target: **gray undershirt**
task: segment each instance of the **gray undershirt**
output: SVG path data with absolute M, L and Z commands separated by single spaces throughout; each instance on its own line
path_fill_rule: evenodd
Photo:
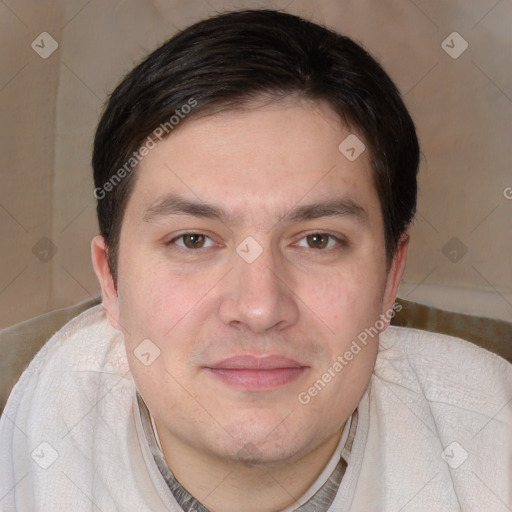
M 137 396 L 142 424 L 146 438 L 156 464 L 174 497 L 184 512 L 211 512 L 188 492 L 176 479 L 168 465 L 158 445 L 153 429 L 149 411 L 138 391 Z M 293 512 L 327 512 L 335 497 L 345 472 L 357 425 L 357 409 L 352 415 L 349 433 L 347 440 L 338 463 L 326 482 L 307 502 L 296 508 Z

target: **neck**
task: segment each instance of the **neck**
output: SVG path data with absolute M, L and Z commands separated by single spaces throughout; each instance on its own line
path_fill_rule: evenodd
M 338 445 L 344 426 L 332 436 L 312 451 L 295 460 L 282 463 L 260 463 L 251 465 L 231 460 L 223 459 L 196 449 L 174 437 L 156 422 L 164 456 L 175 477 L 188 492 L 212 512 L 238 512 L 242 510 L 249 512 L 275 512 L 293 505 L 298 506 L 297 502 L 313 484 L 329 461 Z

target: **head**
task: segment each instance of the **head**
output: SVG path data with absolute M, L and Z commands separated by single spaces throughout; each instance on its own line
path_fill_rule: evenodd
M 243 458 L 244 447 L 251 446 L 250 458 L 267 462 L 292 461 L 337 436 L 368 385 L 377 352 L 378 334 L 355 350 L 350 348 L 361 332 L 378 324 L 378 331 L 386 327 L 406 260 L 407 230 L 414 215 L 419 148 L 413 124 L 394 84 L 373 58 L 350 39 L 290 14 L 264 10 L 227 13 L 191 26 L 157 49 L 125 77 L 110 97 L 96 133 L 93 158 L 100 235 L 93 240 L 93 264 L 101 284 L 104 304 L 112 324 L 123 332 L 135 384 L 169 440 L 221 459 Z M 139 360 L 140 346 L 149 350 L 151 362 Z M 303 394 L 320 379 L 315 392 Z M 352 349 L 353 356 L 348 361 L 342 356 Z

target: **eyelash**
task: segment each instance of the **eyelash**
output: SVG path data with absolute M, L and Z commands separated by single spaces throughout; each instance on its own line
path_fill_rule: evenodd
M 329 247 L 321 249 L 308 247 L 301 247 L 317 252 L 324 252 L 328 253 L 332 251 L 339 251 L 349 246 L 348 242 L 344 239 L 327 232 L 314 231 L 305 234 L 299 241 L 305 240 L 308 236 L 315 235 L 321 235 L 328 236 L 332 240 L 333 240 L 339 245 L 336 247 Z M 206 247 L 202 247 L 195 249 L 177 245 L 176 242 L 177 241 L 188 235 L 198 235 L 202 236 L 211 241 L 213 239 L 204 233 L 198 232 L 185 232 L 165 243 L 167 246 L 176 245 L 180 251 L 192 253 L 200 251 L 202 249 L 207 249 L 212 246 Z

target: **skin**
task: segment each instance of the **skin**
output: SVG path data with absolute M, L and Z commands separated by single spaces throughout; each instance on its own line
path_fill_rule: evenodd
M 120 239 L 117 290 L 111 279 L 103 237 L 94 237 L 91 258 L 103 291 L 103 300 L 111 324 L 124 333 L 128 358 L 135 383 L 154 417 L 165 456 L 176 477 L 187 490 L 213 512 L 273 512 L 291 505 L 310 487 L 334 453 L 345 424 L 367 388 L 376 359 L 378 336 L 369 342 L 306 406 L 297 401 L 300 393 L 306 391 L 348 349 L 356 336 L 392 307 L 406 261 L 407 237 L 403 239 L 388 270 L 385 257 L 384 226 L 377 194 L 373 184 L 368 150 L 351 163 L 337 148 L 351 132 L 326 104 L 290 98 L 273 104 L 188 119 L 146 156 L 137 171 L 137 180 L 125 212 Z M 292 381 L 266 389 L 244 389 L 225 382 L 209 369 L 217 361 L 239 354 L 287 356 L 299 362 L 303 369 Z M 353 215 L 325 216 L 308 220 L 278 219 L 297 206 L 348 196 L 366 212 L 366 220 Z M 143 218 L 167 194 L 224 208 L 233 218 L 221 219 L 179 214 Z M 248 235 L 256 239 L 263 252 L 253 263 L 246 263 L 235 250 Z M 161 354 L 147 367 L 135 357 L 134 350 L 146 338 L 159 348 Z M 328 233 L 346 242 L 340 245 L 336 238 L 308 237 L 315 233 Z M 177 238 L 185 232 L 203 234 L 207 238 Z

